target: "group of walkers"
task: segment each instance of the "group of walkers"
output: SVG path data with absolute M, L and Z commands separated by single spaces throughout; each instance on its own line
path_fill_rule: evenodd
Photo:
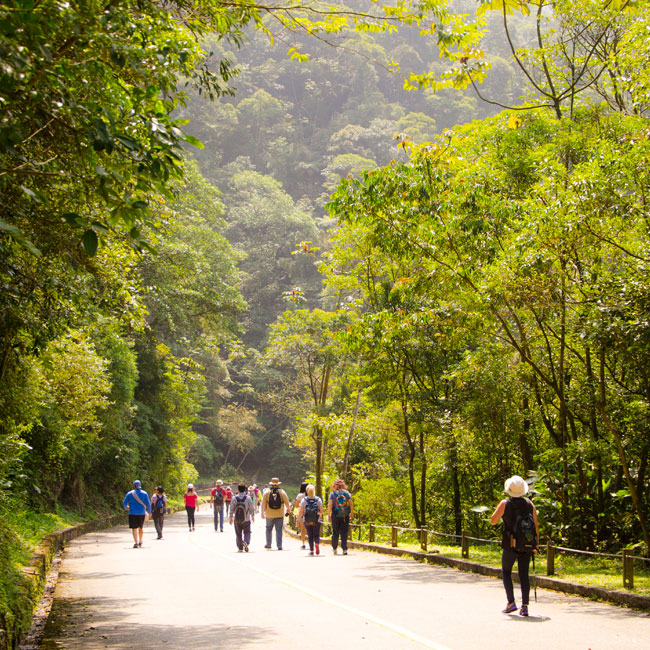
M 302 539 L 302 549 L 306 549 L 306 538 L 309 545 L 309 555 L 320 555 L 320 532 L 324 511 L 322 500 L 315 495 L 315 486 L 306 483 L 302 484 L 298 495 L 292 503 L 284 489 L 280 487 L 281 481 L 274 476 L 262 492 L 256 485 L 238 484 L 235 492 L 221 480 L 217 480 L 210 493 L 209 505 L 213 512 L 214 531 L 224 532 L 224 518 L 234 527 L 238 552 L 248 552 L 251 539 L 251 525 L 259 512 L 266 523 L 265 530 L 266 536 L 264 548 L 271 549 L 275 530 L 275 545 L 278 550 L 282 550 L 284 518 L 289 516 L 294 507 L 298 508 L 297 520 Z M 132 531 L 135 549 L 142 546 L 144 522 L 149 515 L 153 517 L 158 539 L 162 538 L 164 516 L 167 511 L 167 498 L 162 487 L 158 486 L 151 497 L 142 489 L 140 480 L 135 480 L 133 489 L 126 494 L 122 505 L 129 511 L 129 526 Z M 347 555 L 347 541 L 350 521 L 354 515 L 353 500 L 343 480 L 338 478 L 332 485 L 328 501 L 327 512 L 332 528 L 331 542 L 334 555 L 338 553 L 339 540 L 343 554 Z M 200 507 L 198 495 L 192 483 L 188 485 L 184 496 L 189 532 L 195 531 L 195 513 Z
M 129 514 L 129 527 L 132 532 L 134 543 L 134 548 L 142 548 L 144 522 L 150 516 L 152 516 L 157 534 L 157 538 L 161 540 L 164 520 L 164 516 L 167 511 L 167 499 L 162 486 L 156 487 L 155 491 L 150 498 L 147 492 L 142 489 L 140 480 L 135 480 L 133 484 L 133 490 L 127 492 L 123 501 L 123 505 Z
M 271 549 L 274 530 L 276 548 L 282 551 L 283 527 L 284 517 L 289 515 L 294 507 L 298 508 L 297 521 L 302 539 L 302 550 L 308 543 L 310 556 L 320 555 L 320 532 L 324 514 L 324 506 L 321 498 L 316 495 L 314 486 L 305 482 L 300 486 L 300 492 L 292 503 L 277 478 L 272 478 L 263 493 L 254 485 L 238 484 L 236 494 L 219 479 L 211 491 L 209 504 L 213 510 L 214 530 L 223 532 L 224 513 L 234 528 L 238 552 L 248 552 L 251 540 L 251 526 L 258 512 L 266 522 L 264 548 Z M 528 616 L 530 584 L 529 565 L 538 549 L 539 525 L 535 505 L 525 496 L 530 488 L 521 476 L 514 475 L 505 482 L 504 489 L 509 496 L 498 504 L 490 519 L 493 526 L 503 520 L 502 549 L 502 576 L 508 602 L 502 613 L 509 614 L 517 611 L 512 578 L 513 565 L 517 563 L 522 598 L 519 615 Z M 162 538 L 164 516 L 167 510 L 167 498 L 162 487 L 158 486 L 151 497 L 142 489 L 140 480 L 135 480 L 131 491 L 126 493 L 123 504 L 129 513 L 129 526 L 132 532 L 135 549 L 142 546 L 144 522 L 149 515 L 153 517 L 158 539 Z M 336 556 L 340 544 L 343 555 L 347 555 L 349 524 L 354 515 L 354 502 L 343 479 L 336 479 L 332 484 L 327 503 L 327 517 L 332 527 L 331 544 L 332 551 Z M 190 533 L 195 530 L 195 513 L 199 508 L 198 494 L 190 483 L 184 495 L 185 505 Z

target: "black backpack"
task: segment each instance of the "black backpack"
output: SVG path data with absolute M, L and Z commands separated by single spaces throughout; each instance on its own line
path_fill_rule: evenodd
M 234 521 L 241 523 L 246 520 L 246 503 L 247 495 L 242 495 L 238 495 L 234 497 L 236 502 L 234 513 Z
M 269 495 L 268 504 L 269 509 L 280 509 L 282 506 L 282 500 L 281 496 L 279 492 L 279 488 L 272 488 Z
M 320 514 L 319 509 L 318 501 L 316 497 L 305 497 L 304 501 L 305 505 L 304 512 L 304 519 L 306 523 L 314 523 L 318 522 Z
M 517 552 L 531 552 L 537 548 L 538 544 L 537 535 L 533 514 L 532 502 L 528 499 L 524 499 L 527 509 L 524 513 L 520 508 L 516 508 L 514 502 L 510 501 L 514 510 L 514 521 L 510 537 L 510 547 Z
M 224 494 L 222 488 L 217 488 L 215 489 L 214 500 L 214 504 L 218 506 L 219 506 L 223 505 L 224 501 Z

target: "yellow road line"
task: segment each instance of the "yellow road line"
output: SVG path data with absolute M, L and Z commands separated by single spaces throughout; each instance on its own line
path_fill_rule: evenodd
M 388 622 L 373 615 L 330 598 L 324 595 L 260 568 L 240 560 L 229 554 L 225 554 L 203 544 L 198 541 L 196 535 L 188 535 L 192 543 L 204 550 L 236 564 L 240 565 L 283 584 L 323 602 L 341 609 L 389 630 L 401 636 L 432 650 L 451 650 L 450 648 L 425 638 L 402 627 Z

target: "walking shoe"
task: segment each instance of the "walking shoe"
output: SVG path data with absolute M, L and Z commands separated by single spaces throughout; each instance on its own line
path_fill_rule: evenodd
M 333 554 L 336 555 L 338 554 L 338 549 L 335 547 L 333 547 L 332 550 Z
M 502 613 L 507 614 L 511 613 L 517 610 L 517 606 L 514 602 L 512 603 L 508 603 L 506 607 L 502 612 Z
M 283 550 L 282 547 L 278 547 L 277 549 L 278 551 L 282 551 Z
M 343 555 L 347 555 L 348 553 L 348 551 L 347 550 L 343 550 L 342 553 Z
M 320 551 L 319 550 L 319 544 L 315 544 L 315 551 L 316 555 L 319 555 Z
M 142 546 L 142 542 L 139 542 L 138 545 L 139 548 L 143 547 Z
M 249 551 L 249 547 L 247 543 L 244 540 L 243 544 L 243 548 L 245 552 L 247 552 Z
M 242 548 L 238 548 L 238 553 L 242 553 L 243 551 L 243 549 Z
M 519 613 L 521 616 L 528 617 L 529 615 L 528 610 L 528 606 L 523 604 L 519 612 Z
M 134 543 L 133 548 L 138 548 L 138 543 Z
M 301 550 L 305 550 L 306 549 L 306 545 L 304 544 L 301 545 Z
M 272 547 L 269 545 L 265 545 L 264 547 L 265 549 L 269 549 Z
M 310 551 L 309 554 L 309 556 L 314 556 L 314 552 L 312 551 Z

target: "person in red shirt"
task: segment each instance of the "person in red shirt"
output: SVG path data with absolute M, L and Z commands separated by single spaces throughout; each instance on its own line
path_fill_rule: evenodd
M 187 490 L 184 496 L 185 504 L 188 520 L 188 524 L 190 532 L 195 531 L 195 511 L 199 511 L 198 496 L 192 483 L 187 485 Z
M 230 512 L 230 508 L 231 502 L 233 498 L 233 492 L 230 485 L 225 488 L 225 510 L 228 514 Z
M 214 527 L 215 531 L 219 530 L 224 531 L 223 527 L 224 521 L 224 505 L 226 501 L 226 491 L 223 487 L 223 480 L 217 480 L 214 487 L 210 493 L 210 506 L 213 510 L 214 520 Z

